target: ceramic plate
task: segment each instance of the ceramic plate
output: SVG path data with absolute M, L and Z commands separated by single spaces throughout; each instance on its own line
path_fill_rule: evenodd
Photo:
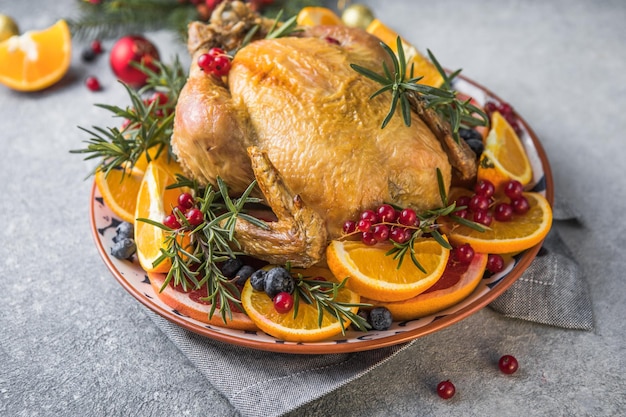
M 332 339 L 315 343 L 297 343 L 281 341 L 262 332 L 239 331 L 206 324 L 183 315 L 162 303 L 151 287 L 146 274 L 135 259 L 129 261 L 117 259 L 110 255 L 116 226 L 120 221 L 105 204 L 97 188 L 94 183 L 91 199 L 91 225 L 96 244 L 105 263 L 119 283 L 142 304 L 158 314 L 183 328 L 209 338 L 231 344 L 270 351 L 305 354 L 327 354 L 353 352 L 380 348 L 403 343 L 440 330 L 456 323 L 483 308 L 515 282 L 534 259 L 540 247 L 536 246 L 516 256 L 510 260 L 502 272 L 482 279 L 475 291 L 462 302 L 435 315 L 414 320 L 394 323 L 391 328 L 385 331 L 371 331 L 366 333 L 358 331 L 349 331 Z M 525 121 L 520 117 L 520 125 L 523 130 L 520 137 L 527 151 L 533 170 L 533 191 L 541 192 L 552 204 L 553 198 L 553 186 L 551 172 L 546 155 L 537 137 Z M 470 96 L 482 104 L 489 100 L 499 102 L 499 98 L 484 88 L 466 78 L 458 78 L 455 85 L 457 90 Z

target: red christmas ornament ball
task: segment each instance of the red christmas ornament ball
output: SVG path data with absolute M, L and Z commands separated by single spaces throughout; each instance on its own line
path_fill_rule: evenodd
M 110 52 L 110 65 L 114 73 L 118 79 L 131 86 L 137 88 L 145 85 L 148 76 L 140 70 L 131 65 L 132 62 L 143 65 L 156 72 L 158 68 L 153 61 L 159 60 L 159 54 L 157 48 L 148 40 L 144 37 L 139 35 L 130 35 L 121 38 L 115 43 Z

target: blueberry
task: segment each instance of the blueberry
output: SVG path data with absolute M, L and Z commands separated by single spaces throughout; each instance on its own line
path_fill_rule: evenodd
M 84 50 L 83 50 L 81 54 L 81 57 L 84 62 L 93 62 L 97 55 L 91 48 L 89 48 Z
M 129 238 L 124 238 L 119 240 L 115 243 L 111 249 L 111 255 L 121 260 L 128 259 L 134 254 L 136 250 L 136 246 L 134 240 Z
M 243 261 L 237 258 L 231 258 L 224 262 L 221 268 L 223 275 L 228 278 L 233 278 L 237 272 L 243 265 Z
M 118 241 L 122 240 L 126 238 L 130 238 L 130 239 L 134 238 L 134 227 L 132 223 L 126 222 L 122 222 L 117 226 L 116 231 L 116 238 Z
M 281 267 L 275 267 L 268 271 L 265 278 L 265 291 L 268 296 L 273 299 L 279 292 L 293 293 L 295 286 L 295 282 L 289 271 Z
M 475 154 L 476 154 L 479 158 L 482 153 L 484 149 L 484 145 L 482 141 L 483 140 L 477 140 L 471 139 L 466 141 L 466 142 Z
M 461 128 L 460 127 L 458 132 L 460 137 L 467 141 L 467 140 L 474 139 L 481 140 L 482 142 L 482 135 L 476 130 L 474 129 Z
M 255 271 L 255 270 L 256 269 L 251 266 L 247 265 L 243 265 L 235 274 L 236 280 L 236 285 L 243 286 L 245 283 Z
M 371 310 L 369 314 L 369 322 L 374 330 L 387 330 L 392 324 L 393 320 L 391 312 L 387 308 L 383 307 L 376 307 Z
M 251 274 L 250 279 L 250 283 L 253 288 L 254 289 L 258 291 L 264 291 L 265 285 L 265 278 L 267 273 L 264 269 L 259 269 Z

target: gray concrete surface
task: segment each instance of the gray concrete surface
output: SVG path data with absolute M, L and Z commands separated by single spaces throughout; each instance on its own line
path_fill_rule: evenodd
M 431 48 L 443 64 L 452 68 L 462 67 L 467 75 L 511 102 L 538 134 L 551 161 L 558 198 L 567 199 L 580 215 L 581 224 L 556 225 L 586 274 L 593 301 L 596 324 L 593 332 L 570 331 L 504 318 L 488 308 L 447 329 L 421 339 L 391 361 L 332 393 L 292 412 L 288 416 L 547 416 L 623 416 L 626 395 L 624 318 L 626 314 L 623 249 L 626 245 L 624 174 L 626 118 L 626 3 L 622 0 L 589 1 L 449 0 L 425 2 L 397 0 L 388 2 L 366 1 L 379 17 L 421 48 Z M 0 87 L 0 325 L 0 415 L 5 416 L 234 416 L 239 415 L 157 328 L 141 305 L 119 286 L 100 259 L 89 232 L 88 209 L 91 181 L 83 181 L 91 167 L 67 151 L 81 146 L 84 135 L 75 127 L 108 124 L 108 114 L 92 106 L 94 102 L 122 104 L 126 93 L 114 80 L 104 57 L 90 66 L 81 62 L 77 43 L 70 73 L 56 86 L 40 93 L 22 94 Z M 0 2 L 0 12 L 13 16 L 23 30 L 43 28 L 59 18 L 75 15 L 77 0 Z M 186 53 L 175 37 L 168 33 L 151 34 L 165 57 Z M 504 353 L 517 356 L 521 369 L 511 377 L 500 374 L 494 362 Z M 433 391 L 437 381 L 453 379 L 458 394 L 450 401 L 440 400 Z M 105 90 L 92 94 L 82 85 L 84 77 L 97 74 Z

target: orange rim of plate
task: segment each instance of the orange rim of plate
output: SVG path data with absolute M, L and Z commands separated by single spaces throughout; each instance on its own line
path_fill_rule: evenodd
M 468 317 L 488 305 L 513 284 L 532 263 L 540 249 L 543 241 L 531 248 L 525 251 L 511 271 L 487 293 L 453 313 L 435 320 L 430 323 L 418 328 L 377 339 L 365 340 L 355 343 L 345 343 L 329 344 L 325 342 L 301 344 L 275 343 L 259 340 L 244 339 L 237 336 L 225 333 L 191 322 L 184 318 L 153 303 L 151 299 L 131 285 L 114 264 L 107 253 L 99 236 L 93 206 L 96 190 L 95 181 L 92 187 L 90 203 L 90 223 L 93 237 L 96 243 L 97 248 L 105 264 L 122 287 L 147 308 L 173 323 L 194 333 L 216 340 L 230 344 L 254 349 L 275 352 L 297 354 L 326 354 L 347 353 L 377 349 L 405 343 L 443 329 Z M 547 155 L 535 133 L 522 117 L 518 116 L 518 122 L 522 124 L 532 141 L 543 170 L 545 185 L 545 196 L 552 207 L 554 200 L 553 178 Z M 486 97 L 501 101 L 499 97 L 487 89 L 463 76 L 458 77 L 465 82 L 483 91 Z

